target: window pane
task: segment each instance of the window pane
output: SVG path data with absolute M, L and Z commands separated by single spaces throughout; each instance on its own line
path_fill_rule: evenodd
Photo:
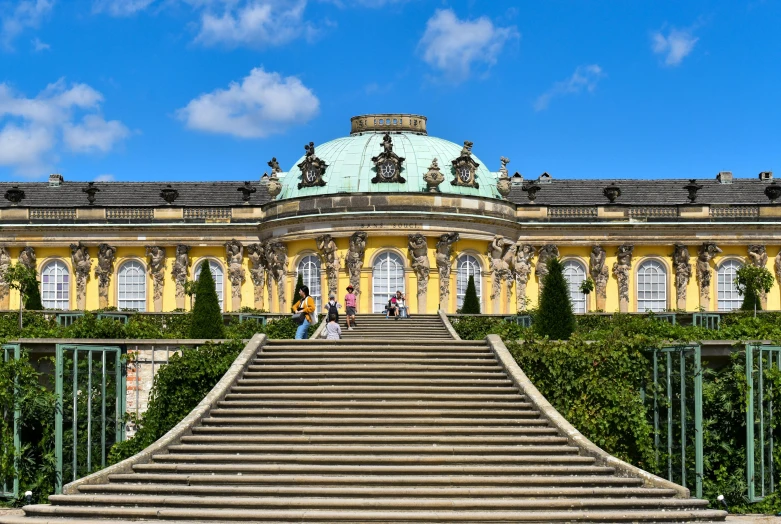
M 137 261 L 132 260 L 122 264 L 118 273 L 118 309 L 131 309 L 139 311 L 146 311 L 146 286 L 144 265 Z
M 69 309 L 69 302 L 68 269 L 62 261 L 56 260 L 46 264 L 43 269 L 41 275 L 42 279 L 41 284 L 42 302 L 45 309 Z
M 405 294 L 404 279 L 404 267 L 402 259 L 397 254 L 390 252 L 385 252 L 378 256 L 374 263 L 372 279 L 373 301 L 373 312 L 378 313 L 383 312 L 387 303 L 397 290 L 401 290 Z
M 457 262 L 456 288 L 457 308 L 460 309 L 463 305 L 463 303 L 470 276 L 474 277 L 475 288 L 477 293 L 478 299 L 482 306 L 482 298 L 481 287 L 482 281 L 481 276 L 480 265 L 477 259 L 470 255 L 462 255 Z
M 573 260 L 568 260 L 563 263 L 563 270 L 564 276 L 568 283 L 569 293 L 570 299 L 575 313 L 586 313 L 586 295 L 579 290 L 582 283 L 586 278 L 585 267 L 580 262 Z
M 737 270 L 743 265 L 735 260 L 727 260 L 717 269 L 717 298 L 719 311 L 730 311 L 735 309 L 739 309 L 742 304 L 742 296 L 738 291 L 734 283 Z
M 664 312 L 667 308 L 667 275 L 665 266 L 658 261 L 653 260 L 649 260 L 644 262 L 639 266 L 637 274 L 637 299 L 638 303 L 637 310 L 640 312 L 652 311 L 653 312 Z
M 209 259 L 209 267 L 215 282 L 215 286 L 221 309 L 224 311 L 224 274 L 221 266 L 217 261 Z M 193 279 L 197 280 L 200 275 L 202 262 L 199 262 Z
M 301 274 L 304 284 L 309 288 L 310 294 L 315 301 L 317 314 L 319 314 L 322 308 L 321 269 L 320 259 L 316 256 L 310 255 L 303 258 L 298 265 L 296 278 Z M 294 297 L 293 302 L 297 301 L 299 297 Z

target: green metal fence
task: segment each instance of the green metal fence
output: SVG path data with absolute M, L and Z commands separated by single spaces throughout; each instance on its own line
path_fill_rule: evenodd
M 55 456 L 57 475 L 55 493 L 61 493 L 64 480 L 75 480 L 106 465 L 107 452 L 114 443 L 124 440 L 125 434 L 124 424 L 125 410 L 126 372 L 122 356 L 122 349 L 118 346 L 58 344 L 56 348 L 56 366 L 55 389 L 57 406 L 55 412 Z
M 689 488 L 692 482 L 697 497 L 702 497 L 703 463 L 702 363 L 700 346 L 692 344 L 652 349 L 653 373 L 653 383 L 651 395 L 645 394 L 646 401 L 652 403 L 656 468 L 658 473 L 669 480 Z M 687 470 L 687 453 L 694 453 L 695 461 L 693 470 Z
M 748 495 L 749 501 L 755 502 L 776 491 L 774 479 L 776 475 L 773 458 L 774 438 L 775 429 L 773 425 L 774 410 L 772 384 L 765 380 L 765 373 L 781 369 L 781 346 L 754 344 L 747 344 L 745 351 L 745 365 L 747 385 L 746 436 L 746 455 Z
M 507 322 L 514 323 L 521 326 L 525 328 L 530 328 L 533 322 L 531 315 L 517 315 L 515 316 L 510 316 L 503 318 Z
M 720 330 L 720 320 L 721 316 L 719 314 L 709 313 L 694 313 L 692 319 L 692 325 L 698 327 L 715 330 Z
M 7 406 L 4 406 L 2 417 L 3 425 L 10 422 L 13 426 L 13 443 L 14 469 L 18 470 L 18 458 L 21 451 L 21 413 L 20 406 L 14 404 L 13 409 L 13 413 L 10 413 Z M 12 479 L 6 478 L 0 479 L 0 498 L 9 498 L 13 499 L 18 498 L 19 490 L 19 479 L 17 474 Z M 6 344 L 2 346 L 4 363 L 13 360 L 18 360 L 20 357 L 20 344 Z M 17 393 L 17 385 L 15 381 L 14 388 L 14 399 L 18 398 Z M 3 449 L 3 456 L 9 450 Z

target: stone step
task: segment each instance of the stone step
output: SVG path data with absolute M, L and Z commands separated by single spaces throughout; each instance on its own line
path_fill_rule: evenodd
M 319 378 L 332 379 L 349 379 L 354 378 L 381 379 L 396 378 L 409 380 L 425 378 L 440 379 L 450 379 L 467 378 L 471 379 L 500 380 L 507 379 L 506 373 L 498 370 L 476 371 L 441 371 L 435 368 L 424 369 L 426 368 L 393 371 L 375 370 L 370 368 L 351 370 L 336 370 L 331 371 L 325 368 L 320 368 L 319 370 L 301 371 L 274 370 L 250 371 L 245 372 L 243 379 L 247 381 L 267 378 L 271 380 L 276 380 L 288 378 L 297 381 L 301 379 Z
M 611 467 L 577 464 L 551 464 L 509 465 L 435 464 L 422 463 L 416 464 L 233 464 L 211 463 L 204 464 L 190 463 L 150 463 L 133 465 L 133 470 L 137 472 L 180 473 L 249 474 L 339 474 L 378 475 L 382 474 L 401 475 L 480 475 L 488 476 L 561 475 L 613 475 L 616 471 Z
M 539 417 L 540 411 L 528 409 L 505 409 L 501 410 L 477 409 L 468 410 L 464 409 L 425 409 L 416 407 L 408 409 L 324 409 L 312 408 L 308 409 L 258 408 L 229 409 L 223 408 L 211 409 L 210 418 L 225 417 L 251 417 L 255 416 L 260 418 L 271 417 L 321 417 L 325 422 L 331 417 L 339 418 L 352 417 L 368 418 L 373 417 L 385 418 L 392 420 L 397 417 L 439 417 L 476 419 L 485 418 L 506 418 L 510 419 L 533 418 Z
M 671 489 L 633 487 L 559 487 L 499 486 L 485 487 L 465 486 L 445 487 L 417 486 L 366 486 L 354 484 L 349 486 L 298 485 L 248 486 L 157 484 L 131 484 L 114 483 L 80 487 L 80 492 L 87 494 L 135 493 L 146 494 L 171 494 L 193 496 L 278 496 L 293 497 L 300 496 L 321 497 L 325 496 L 346 497 L 405 497 L 428 498 L 473 497 L 563 498 L 574 497 L 594 498 L 601 497 L 674 497 L 676 492 Z
M 594 486 L 601 487 L 629 487 L 640 488 L 643 484 L 641 479 L 636 478 L 612 476 L 601 471 L 597 474 L 563 475 L 552 474 L 476 475 L 472 474 L 464 475 L 455 474 L 445 475 L 427 474 L 421 475 L 365 474 L 338 475 L 314 474 L 225 475 L 221 474 L 145 473 L 112 474 L 108 479 L 112 483 L 144 485 L 140 483 L 157 485 L 248 486 L 268 486 L 319 487 L 326 486 L 359 487 L 373 486 L 382 488 L 390 486 L 419 489 L 423 487 L 492 487 L 501 487 L 514 486 L 522 481 L 524 487 L 545 487 L 554 489 L 561 486 L 570 487 Z
M 412 400 L 403 401 L 393 400 L 357 400 L 353 399 L 339 400 L 238 400 L 231 399 L 218 402 L 218 408 L 278 408 L 283 407 L 304 409 L 317 408 L 366 408 L 380 405 L 384 408 L 407 408 L 446 409 L 470 408 L 477 409 L 501 409 L 505 408 L 530 409 L 534 407 L 531 403 L 516 399 L 500 402 L 480 400 L 476 401 L 446 401 Z
M 723 520 L 727 513 L 721 511 L 700 509 L 695 510 L 635 510 L 597 511 L 593 510 L 488 511 L 444 510 L 425 511 L 351 510 L 257 510 L 192 509 L 186 508 L 171 509 L 147 508 L 118 508 L 46 505 L 29 507 L 29 515 L 57 518 L 51 524 L 79 524 L 83 522 L 82 518 L 88 518 L 96 524 L 123 524 L 132 520 L 164 520 L 170 524 L 191 524 L 195 521 L 272 522 L 306 522 L 310 524 L 354 524 L 370 522 L 382 523 L 461 522 L 475 523 L 480 522 L 602 522 L 681 522 Z M 21 517 L 4 518 L 5 524 L 26 524 L 30 522 Z
M 432 363 L 456 365 L 481 365 L 485 362 L 489 365 L 495 365 L 497 360 L 487 353 L 464 353 L 444 352 L 427 354 L 410 352 L 380 353 L 365 351 L 355 352 L 335 352 L 331 354 L 320 352 L 303 352 L 299 354 L 289 353 L 268 354 L 261 358 L 256 358 L 250 366 L 261 365 L 294 365 L 305 363 L 310 365 L 321 363 L 362 363 L 367 362 L 390 363 L 417 363 L 428 364 Z
M 182 444 L 169 446 L 168 451 L 171 455 L 182 454 L 203 454 L 228 456 L 230 453 L 241 457 L 242 462 L 247 455 L 280 454 L 310 455 L 314 454 L 350 456 L 363 453 L 370 462 L 372 455 L 402 454 L 406 456 L 423 455 L 491 455 L 514 456 L 565 454 L 578 454 L 578 448 L 566 445 L 566 442 L 552 445 L 526 442 L 521 445 L 458 445 L 448 444 L 423 446 L 419 445 L 402 445 L 380 444 L 371 445 L 349 444 L 298 444 L 293 447 L 288 445 L 256 444 L 249 446 L 245 444 Z
M 445 385 L 432 386 L 427 384 L 419 385 L 399 385 L 395 383 L 385 385 L 380 389 L 373 385 L 363 383 L 356 385 L 341 385 L 337 387 L 332 385 L 312 385 L 304 386 L 295 384 L 261 385 L 248 386 L 244 385 L 236 385 L 231 390 L 231 394 L 242 394 L 246 393 L 259 394 L 295 393 L 303 394 L 308 393 L 316 394 L 327 393 L 339 394 L 346 393 L 380 393 L 384 394 L 393 393 L 447 394 L 488 394 L 492 395 L 505 394 L 519 394 L 518 389 L 513 385 L 504 385 L 500 386 L 484 385 L 473 386 Z
M 520 426 L 507 425 L 501 426 L 436 426 L 398 426 L 381 425 L 371 426 L 363 425 L 359 426 L 351 425 L 333 426 L 267 425 L 263 426 L 247 424 L 232 426 L 222 421 L 219 425 L 213 425 L 197 426 L 193 428 L 193 434 L 268 435 L 344 435 L 360 437 L 366 435 L 383 436 L 412 435 L 435 436 L 475 436 L 479 437 L 492 436 L 558 435 L 558 431 L 544 421 Z
M 477 393 L 468 394 L 406 393 L 390 393 L 383 391 L 378 391 L 374 393 L 318 393 L 315 398 L 309 393 L 292 393 L 288 392 L 272 393 L 230 393 L 225 396 L 225 401 L 230 402 L 236 401 L 249 402 L 286 402 L 307 401 L 318 402 L 341 401 L 354 401 L 358 402 L 375 401 L 388 402 L 392 401 L 407 402 L 430 402 L 467 403 L 471 402 L 492 403 L 509 403 L 526 402 L 525 395 Z
M 362 371 L 394 371 L 414 373 L 423 371 L 476 373 L 489 373 L 505 375 L 504 370 L 499 366 L 488 363 L 468 363 L 454 364 L 446 362 L 431 361 L 423 363 L 409 362 L 380 362 L 366 360 L 368 361 L 351 363 L 343 362 L 333 362 L 288 364 L 266 363 L 249 366 L 244 376 L 254 373 L 286 373 L 291 374 L 295 372 L 323 372 L 338 375 L 349 372 Z
M 290 386 L 292 381 L 297 385 L 359 385 L 379 387 L 402 385 L 430 386 L 434 385 L 458 387 L 469 386 L 499 386 L 508 387 L 514 385 L 509 378 L 484 378 L 480 379 L 449 377 L 430 377 L 422 375 L 415 378 L 391 377 L 331 377 L 327 376 L 297 379 L 278 377 L 242 378 L 241 384 L 249 386 Z
M 156 464 L 201 464 L 230 471 L 243 471 L 241 468 L 253 465 L 269 466 L 295 464 L 302 465 L 333 465 L 337 466 L 352 465 L 362 466 L 381 465 L 448 465 L 452 464 L 465 465 L 476 465 L 495 464 L 503 466 L 519 464 L 536 465 L 561 464 L 594 464 L 594 458 L 575 455 L 565 446 L 554 446 L 562 450 L 552 449 L 546 454 L 532 455 L 528 456 L 516 454 L 458 454 L 444 455 L 433 453 L 399 456 L 380 454 L 350 454 L 348 449 L 341 454 L 326 454 L 254 453 L 247 451 L 240 453 L 173 453 L 162 455 L 153 455 Z
M 307 435 L 289 434 L 283 435 L 219 434 L 217 435 L 191 435 L 182 437 L 181 442 L 185 444 L 211 444 L 218 443 L 231 444 L 235 443 L 258 444 L 272 444 L 299 445 L 303 443 L 316 444 L 366 444 L 370 443 L 391 445 L 396 444 L 475 445 L 511 445 L 524 446 L 530 444 L 567 444 L 568 440 L 564 437 L 547 435 L 531 436 L 512 435 L 508 436 L 493 436 L 479 435 L 470 437 L 450 435 L 368 435 L 364 434 L 348 435 L 323 435 L 319 434 Z
M 366 354 L 371 355 L 385 355 L 393 357 L 398 355 L 415 354 L 423 357 L 434 356 L 443 353 L 459 357 L 463 356 L 472 355 L 495 358 L 488 347 L 484 345 L 457 345 L 455 340 L 430 345 L 418 344 L 402 346 L 390 343 L 383 344 L 372 341 L 348 341 L 343 339 L 336 341 L 328 341 L 328 345 L 321 341 L 316 345 L 308 343 L 300 345 L 290 344 L 264 347 L 258 354 L 257 359 L 274 358 L 279 356 L 294 357 L 299 354 L 303 355 L 312 354 L 327 356 L 345 356 Z
M 433 418 L 429 416 L 420 418 L 400 417 L 391 419 L 384 415 L 372 418 L 366 417 L 336 417 L 325 419 L 321 418 L 299 417 L 207 417 L 202 420 L 204 425 L 252 425 L 256 424 L 281 425 L 290 425 L 299 424 L 303 426 L 352 426 L 357 425 L 388 426 L 393 425 L 405 427 L 447 425 L 457 426 L 474 425 L 494 426 L 498 425 L 517 426 L 547 426 L 548 422 L 544 419 L 534 418 L 443 418 Z
M 195 508 L 266 509 L 290 509 L 295 508 L 318 509 L 381 509 L 394 511 L 399 510 L 488 510 L 492 511 L 511 510 L 532 510 L 560 509 L 564 510 L 629 509 L 658 508 L 682 510 L 707 507 L 708 501 L 693 499 L 657 498 L 541 498 L 462 497 L 455 499 L 404 497 L 387 498 L 383 497 L 248 497 L 234 496 L 230 497 L 158 495 L 140 494 L 136 495 L 85 494 L 81 495 L 50 495 L 50 502 L 56 506 L 79 506 L 88 504 L 98 506 L 139 508 L 157 506 Z

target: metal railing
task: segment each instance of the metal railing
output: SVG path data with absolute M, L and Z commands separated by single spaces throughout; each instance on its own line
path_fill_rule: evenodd
M 13 445 L 14 467 L 15 472 L 12 479 L 4 478 L 0 479 L 0 498 L 7 498 L 14 499 L 18 498 L 19 492 L 18 462 L 21 449 L 21 406 L 15 403 L 13 407 L 13 414 L 8 413 L 8 407 L 4 406 L 2 415 L 4 424 L 12 418 L 13 432 Z M 6 344 L 2 346 L 3 352 L 3 361 L 6 363 L 12 360 L 19 360 L 20 356 L 20 344 Z M 18 400 L 18 393 L 17 380 L 14 383 L 14 400 Z M 3 448 L 3 455 L 6 456 L 7 450 Z
M 711 313 L 694 313 L 692 317 L 692 325 L 698 327 L 709 329 L 718 330 L 720 329 L 720 315 Z
M 773 457 L 774 441 L 774 430 L 773 423 L 774 411 L 772 385 L 765 382 L 765 373 L 774 369 L 781 370 L 781 346 L 754 344 L 747 344 L 745 351 L 745 366 L 747 386 L 746 437 L 746 467 L 749 502 L 756 502 L 776 491 L 775 480 L 775 470 Z
M 56 470 L 55 493 L 61 493 L 64 478 L 75 480 L 94 471 L 93 465 L 99 464 L 101 468 L 106 466 L 107 452 L 114 443 L 124 440 L 125 433 L 124 426 L 125 410 L 126 374 L 121 347 L 113 346 L 78 344 L 56 344 L 55 409 L 55 458 Z M 100 429 L 99 439 L 96 443 L 93 438 L 93 430 L 98 424 Z M 66 466 L 63 459 L 68 451 L 72 461 Z M 65 434 L 68 418 L 70 423 L 69 435 Z M 93 454 L 99 455 L 99 460 L 93 460 Z M 66 403 L 65 390 L 70 393 Z M 94 370 L 97 362 L 98 371 Z
M 514 323 L 522 327 L 527 328 L 531 327 L 533 321 L 531 315 L 518 315 L 514 316 L 510 316 L 503 318 L 507 322 Z

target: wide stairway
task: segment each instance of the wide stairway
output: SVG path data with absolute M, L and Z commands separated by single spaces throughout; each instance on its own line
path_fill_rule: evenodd
M 361 316 L 356 329 L 343 341 L 267 341 L 240 379 L 189 434 L 150 461 L 133 467 L 132 472 L 111 475 L 106 483 L 80 486 L 78 494 L 51 496 L 51 505 L 27 506 L 25 517 L 0 522 L 92 522 L 97 519 L 154 520 L 185 522 L 425 523 L 434 522 L 673 522 L 723 520 L 724 512 L 708 510 L 704 500 L 677 498 L 675 489 L 646 487 L 640 478 L 629 478 L 583 454 L 554 428 L 518 389 L 486 342 L 445 340 L 435 316 L 398 320 Z

